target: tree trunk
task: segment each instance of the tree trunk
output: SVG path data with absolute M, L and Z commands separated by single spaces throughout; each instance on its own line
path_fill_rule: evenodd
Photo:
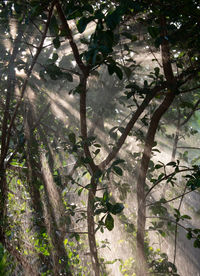
M 43 238 L 42 234 L 46 228 L 43 211 L 41 195 L 39 188 L 39 183 L 42 181 L 38 177 L 38 173 L 40 173 L 40 165 L 38 165 L 37 159 L 39 155 L 38 145 L 37 141 L 32 132 L 34 120 L 34 112 L 31 107 L 31 103 L 30 103 L 26 112 L 25 117 L 24 134 L 25 132 L 26 146 L 27 166 L 28 170 L 27 181 L 28 191 L 30 194 L 32 214 L 35 220 L 31 219 L 30 228 L 34 230 L 34 234 L 41 242 Z M 38 271 L 46 263 L 47 269 L 51 269 L 51 263 L 48 256 L 43 255 L 42 253 L 38 253 L 39 258 L 36 264 Z
M 7 183 L 5 170 L 4 168 L 0 168 L 0 241 L 4 246 L 5 242 L 5 234 L 6 226 L 7 208 L 7 199 L 8 195 L 7 188 L 8 190 Z
M 176 157 L 177 148 L 179 139 L 180 129 L 180 111 L 178 108 L 178 119 L 176 131 L 174 139 L 172 154 L 171 161 L 174 161 Z
M 99 276 L 100 274 L 100 268 L 99 264 L 97 248 L 96 243 L 95 234 L 95 230 L 94 211 L 94 199 L 96 192 L 97 185 L 95 181 L 95 180 L 92 179 L 91 182 L 92 187 L 89 191 L 88 197 L 87 214 L 88 235 L 88 237 L 90 252 L 92 264 L 95 275 L 95 276 Z
M 143 276 L 147 275 L 147 265 L 145 253 L 145 233 L 146 213 L 146 209 L 145 204 L 146 206 L 145 191 L 145 182 L 148 169 L 149 162 L 151 157 L 151 151 L 153 146 L 155 134 L 160 120 L 163 115 L 167 110 L 173 101 L 175 96 L 172 92 L 167 95 L 162 103 L 154 113 L 151 120 L 147 135 L 140 167 L 137 180 L 137 200 L 138 204 L 137 225 L 137 235 L 136 239 L 137 245 L 137 276 Z
M 15 39 L 13 48 L 11 53 L 10 56 L 8 67 L 8 71 L 7 88 L 5 104 L 1 130 L 1 142 L 0 149 L 1 147 L 0 160 L 0 242 L 2 242 L 2 244 L 5 244 L 6 216 L 7 218 L 7 204 L 8 190 L 6 176 L 6 166 L 5 162 L 8 152 L 8 148 L 7 144 L 10 139 L 10 135 L 7 131 L 9 126 L 10 112 L 10 108 L 11 102 L 14 96 L 15 88 L 16 77 L 15 72 L 15 62 L 17 55 L 19 51 L 19 47 L 22 37 L 23 32 L 21 28 L 19 28 L 18 34 Z
M 51 169 L 50 167 L 44 153 L 37 147 L 38 142 L 35 137 L 31 135 L 31 131 L 33 131 L 34 123 L 37 121 L 34 108 L 34 102 L 30 102 L 29 108 L 27 112 L 27 121 L 25 125 L 25 134 L 27 142 L 27 161 L 29 170 L 29 174 L 30 190 L 32 202 L 32 206 L 35 211 L 35 215 L 38 222 L 40 222 L 38 226 L 42 226 L 41 223 L 45 226 L 49 239 L 50 244 L 49 248 L 52 260 L 52 269 L 55 276 L 63 275 L 70 276 L 72 275 L 69 268 L 68 261 L 69 261 L 67 253 L 64 246 L 64 238 L 66 234 L 66 230 L 61 224 L 61 220 L 64 216 L 65 211 L 60 193 L 55 184 L 52 177 L 53 163 L 53 158 L 51 155 Z M 38 127 L 38 133 L 41 139 L 46 147 L 48 148 L 48 141 L 43 139 L 45 135 L 39 125 Z M 39 189 L 37 186 L 38 179 L 44 186 L 44 190 L 42 199 Z M 36 172 L 39 168 L 40 178 L 39 180 Z M 38 164 L 34 157 L 38 157 Z M 38 221 L 38 217 L 42 219 L 41 221 Z
M 64 246 L 64 240 L 63 229 L 61 219 L 65 216 L 64 213 L 62 198 L 53 180 L 49 165 L 44 152 L 41 152 L 40 154 L 42 178 L 44 184 L 45 198 L 45 202 L 46 222 L 48 233 L 52 243 L 52 249 L 53 265 L 54 275 L 63 275 L 70 276 L 72 275 L 70 271 L 69 265 L 69 261 L 67 253 Z

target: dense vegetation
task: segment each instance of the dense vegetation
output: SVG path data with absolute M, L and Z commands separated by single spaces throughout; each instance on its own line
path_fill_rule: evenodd
M 196 192 L 199 196 L 200 176 L 198 146 L 184 143 L 185 136 L 198 136 L 198 110 L 200 106 L 200 52 L 200 7 L 197 0 L 178 0 L 172 4 L 170 0 L 136 1 L 125 0 L 105 1 L 20 0 L 16 1 L 1 1 L 0 6 L 1 31 L 0 50 L 1 97 L 0 102 L 0 138 L 0 275 L 113 275 L 113 267 L 117 265 L 121 275 L 179 275 L 176 265 L 178 232 L 182 230 L 195 248 L 200 248 L 200 231 L 198 223 L 182 207 L 185 196 Z M 126 261 L 119 257 L 111 260 L 108 255 L 102 253 L 102 248 L 109 247 L 114 252 L 119 231 L 130 242 L 127 248 L 131 253 Z M 173 256 L 169 256 L 152 246 L 150 232 L 159 233 L 159 238 L 173 243 Z M 164 139 L 166 144 L 162 145 L 156 138 Z M 108 242 L 108 235 L 112 235 L 113 244 Z M 192 157 L 189 151 L 193 149 L 197 151 Z M 164 155 L 170 152 L 170 161 Z

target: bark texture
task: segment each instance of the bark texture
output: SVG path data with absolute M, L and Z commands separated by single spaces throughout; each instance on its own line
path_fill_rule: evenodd
M 151 156 L 151 153 L 154 142 L 154 139 L 159 122 L 161 118 L 170 106 L 174 99 L 175 95 L 174 93 L 169 93 L 165 98 L 162 103 L 154 113 L 151 120 L 146 138 L 143 155 L 142 158 L 141 163 L 138 174 L 137 183 L 137 200 L 138 204 L 137 225 L 137 238 L 136 236 L 137 242 L 137 276 L 143 276 L 147 275 L 147 268 L 145 252 L 145 234 L 146 212 L 146 206 L 145 185 L 146 177 Z

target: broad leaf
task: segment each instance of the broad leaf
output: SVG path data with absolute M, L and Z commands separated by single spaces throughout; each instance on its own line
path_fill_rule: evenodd
M 105 220 L 105 224 L 106 228 L 110 231 L 114 228 L 114 221 L 113 217 L 109 214 L 108 214 Z

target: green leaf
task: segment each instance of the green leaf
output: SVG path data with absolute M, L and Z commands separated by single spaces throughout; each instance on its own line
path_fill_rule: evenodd
M 60 46 L 60 42 L 59 37 L 55 37 L 57 38 L 53 39 L 53 44 L 56 49 L 58 49 Z
M 72 132 L 68 134 L 69 141 L 73 144 L 77 143 L 76 142 L 76 137 L 75 133 Z
M 97 10 L 95 13 L 94 18 L 97 19 L 103 19 L 105 17 L 101 10 Z
M 112 164 L 112 166 L 120 164 L 125 162 L 126 161 L 122 159 L 119 159 L 115 160 Z
M 107 209 L 105 208 L 101 208 L 94 211 L 96 212 L 93 214 L 98 215 L 102 213 L 106 213 L 107 211 Z
M 118 129 L 120 132 L 120 133 L 124 134 L 123 133 L 125 130 L 125 128 L 123 127 L 119 127 Z
M 52 60 L 53 64 L 58 58 L 58 54 L 57 53 L 53 53 Z
M 63 74 L 67 77 L 66 78 L 69 82 L 73 82 L 73 76 L 69 73 L 65 73 Z
M 96 148 L 101 148 L 101 145 L 99 144 L 95 144 L 92 146 L 98 147 Z
M 123 172 L 121 168 L 117 166 L 113 166 L 113 168 L 114 172 L 120 176 L 124 175 L 123 174 Z
M 57 36 L 59 32 L 59 28 L 56 17 L 53 15 L 51 18 L 49 29 L 50 30 L 50 34 L 53 36 Z
M 100 151 L 100 149 L 98 149 L 93 153 L 96 155 L 98 155 Z
M 49 75 L 51 79 L 56 80 L 60 77 L 64 76 L 63 75 L 63 74 L 59 67 L 54 64 L 50 64 L 46 66 L 46 70 L 48 75 Z
M 80 235 L 78 233 L 74 233 L 74 238 L 75 236 L 76 241 L 80 241 Z
M 154 44 L 156 48 L 160 48 L 159 47 L 161 44 L 163 40 L 163 38 L 161 37 L 157 37 L 155 40 Z
M 167 163 L 166 166 L 170 166 L 175 167 L 176 166 L 176 162 L 172 162 L 174 161 Z
M 86 28 L 88 23 L 93 19 L 93 17 L 85 18 L 87 17 L 83 17 L 78 21 L 77 26 L 77 28 L 79 32 L 79 33 L 83 33 L 84 32 Z
M 130 68 L 123 66 L 123 69 L 125 74 L 128 79 L 129 79 L 132 73 L 132 70 Z
M 194 107 L 193 104 L 189 102 L 183 101 L 182 103 L 181 101 L 180 107 L 183 108 L 188 107 L 186 108 L 191 108 L 192 109 Z
M 109 29 L 114 30 L 116 27 L 120 22 L 121 17 L 120 14 L 119 10 L 116 9 L 114 12 L 110 13 L 106 16 L 106 24 Z
M 106 204 L 107 210 L 109 213 L 112 213 L 113 205 L 109 202 L 107 200 Z
M 152 38 L 156 38 L 157 37 L 159 33 L 159 29 L 155 27 L 148 27 L 148 31 Z
M 124 44 L 124 50 L 129 51 L 130 51 L 129 46 L 126 44 Z
M 121 213 L 123 211 L 124 207 L 125 206 L 121 203 L 117 203 L 113 205 L 111 213 L 115 215 Z
M 117 73 L 116 74 L 121 81 L 123 77 L 123 72 L 122 71 L 119 67 L 114 64 L 109 64 L 108 67 L 108 71 L 111 76 L 113 73 Z
M 83 188 L 80 188 L 78 191 L 78 196 L 80 196 L 83 190 Z
M 114 221 L 113 217 L 109 214 L 108 214 L 105 220 L 105 224 L 106 228 L 110 231 L 114 228 Z
M 166 233 L 163 231 L 159 229 L 158 231 L 161 235 L 162 237 L 166 237 Z
M 14 8 L 16 13 L 21 13 L 22 11 L 22 5 L 17 4 L 19 3 L 14 3 Z
M 122 80 L 123 78 L 123 73 L 121 69 L 117 66 L 115 66 L 115 70 L 114 70 L 119 79 Z
M 85 10 L 91 13 L 92 14 L 94 12 L 93 7 L 89 4 L 85 4 L 83 8 Z
M 192 238 L 192 232 L 190 230 L 187 234 L 187 239 L 191 240 Z
M 106 190 L 103 195 L 103 201 L 106 202 L 107 202 L 109 198 L 109 194 Z
M 108 71 L 111 76 L 114 72 L 114 66 L 109 64 L 108 67 Z
M 180 219 L 184 219 L 182 220 L 187 219 L 191 219 L 191 217 L 187 215 L 184 215 L 180 217 L 182 218 Z
M 156 77 L 160 76 L 159 75 L 160 69 L 159 67 L 155 67 L 154 70 Z
M 194 242 L 194 247 L 196 248 L 200 248 L 200 240 L 198 239 L 197 238 Z

